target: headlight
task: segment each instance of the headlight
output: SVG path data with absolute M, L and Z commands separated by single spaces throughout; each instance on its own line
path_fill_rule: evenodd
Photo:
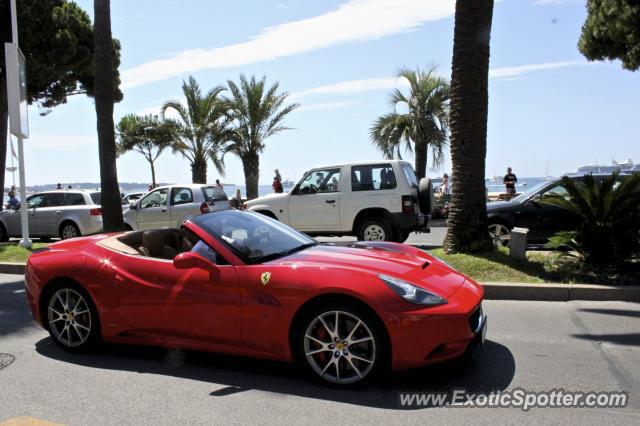
M 446 304 L 447 300 L 435 294 L 420 288 L 400 279 L 386 275 L 380 274 L 379 277 L 383 282 L 397 294 L 408 302 L 416 304 L 431 306 Z

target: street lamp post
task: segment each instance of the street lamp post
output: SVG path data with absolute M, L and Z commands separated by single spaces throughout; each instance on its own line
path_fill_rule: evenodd
M 32 243 L 29 237 L 28 216 L 26 197 L 26 190 L 23 139 L 28 137 L 28 124 L 26 90 L 26 75 L 24 67 L 24 59 L 18 47 L 18 33 L 16 0 L 10 0 L 10 5 L 12 24 L 12 43 L 5 43 L 5 52 L 7 75 L 7 84 L 11 129 L 11 133 L 16 136 L 18 144 L 18 159 L 21 207 L 21 216 L 22 238 L 19 244 L 25 248 L 30 248 Z

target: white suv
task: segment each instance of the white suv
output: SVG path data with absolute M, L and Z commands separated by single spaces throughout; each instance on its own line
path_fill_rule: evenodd
M 129 230 L 145 230 L 166 227 L 180 227 L 184 221 L 200 214 L 207 213 L 213 211 L 229 209 L 229 202 L 228 197 L 222 189 L 211 185 L 201 184 L 182 184 L 159 187 L 147 193 L 123 212 L 125 227 Z
M 297 185 L 289 193 L 272 194 L 246 202 L 243 207 L 248 210 L 258 212 L 274 218 L 310 235 L 356 235 L 359 240 L 378 240 L 404 242 L 412 231 L 429 232 L 428 222 L 431 206 L 431 185 L 428 179 L 424 179 L 418 184 L 414 171 L 410 163 L 396 160 L 388 160 L 321 167 L 315 168 L 307 172 Z

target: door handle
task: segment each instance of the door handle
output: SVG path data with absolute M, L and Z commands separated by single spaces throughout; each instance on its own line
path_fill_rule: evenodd
M 59 210 L 54 212 L 57 214 L 61 214 L 61 211 Z
M 165 209 L 164 207 L 161 211 L 162 213 L 166 213 L 167 211 L 166 207 Z
M 335 203 L 335 200 L 331 199 L 333 200 L 326 200 L 325 202 L 329 204 L 331 204 Z

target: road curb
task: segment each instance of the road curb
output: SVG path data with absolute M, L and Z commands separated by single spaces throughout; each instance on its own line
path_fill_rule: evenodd
M 485 291 L 485 299 L 494 300 L 517 300 L 540 301 L 559 301 L 563 302 L 575 300 L 604 301 L 621 301 L 640 302 L 640 286 L 626 286 L 622 287 L 588 284 L 561 284 L 539 283 L 514 283 L 488 282 L 483 284 Z
M 567 284 L 533 283 L 482 282 L 485 292 L 485 299 L 492 300 L 552 301 L 564 302 L 574 300 L 605 301 L 621 301 L 640 302 L 640 286 L 627 286 L 621 287 L 587 284 Z M 24 275 L 26 265 L 21 263 L 0 263 L 0 274 L 11 274 Z
M 24 275 L 25 273 L 26 264 L 22 263 L 0 263 L 0 273 L 5 274 L 13 274 Z

